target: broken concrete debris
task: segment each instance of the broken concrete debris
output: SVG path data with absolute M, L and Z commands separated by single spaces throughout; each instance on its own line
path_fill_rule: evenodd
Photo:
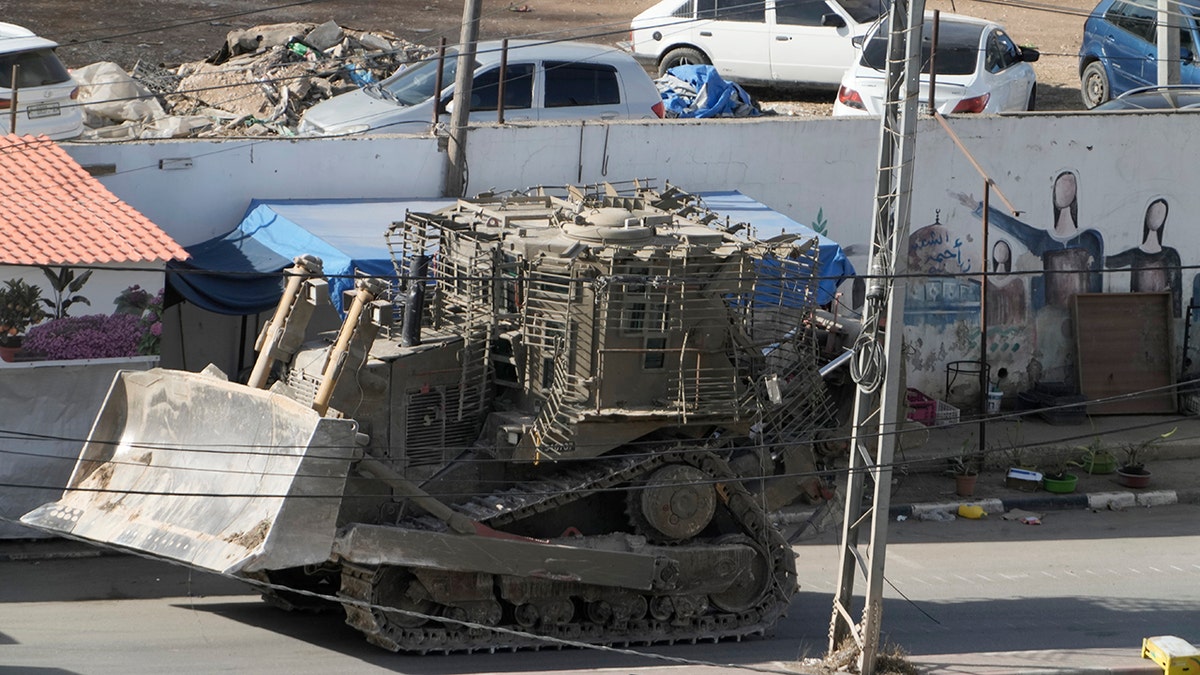
M 114 63 L 94 63 L 74 71 L 86 117 L 83 139 L 114 140 L 145 138 L 292 135 L 305 109 L 330 97 L 389 76 L 404 65 L 433 56 L 437 51 L 384 32 L 348 29 L 330 21 L 323 24 L 299 23 L 272 24 L 230 32 L 222 49 L 206 60 L 181 64 L 173 69 L 138 62 L 129 74 Z

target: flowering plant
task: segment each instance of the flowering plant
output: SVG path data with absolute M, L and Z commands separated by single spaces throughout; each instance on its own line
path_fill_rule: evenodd
M 17 347 L 22 345 L 22 335 L 30 325 L 38 323 L 47 316 L 41 306 L 41 289 L 35 285 L 31 285 L 20 279 L 9 279 L 0 290 L 0 346 Z
M 62 360 L 129 357 L 139 354 L 139 345 L 143 337 L 143 331 L 139 317 L 120 313 L 111 315 L 93 315 L 55 319 L 31 328 L 24 342 L 24 349 L 52 360 Z
M 136 316 L 143 332 L 138 344 L 138 353 L 142 355 L 158 355 L 162 330 L 161 317 L 163 306 L 163 292 L 161 288 L 156 295 L 152 296 L 138 285 L 134 285 L 125 289 L 116 299 L 117 313 Z

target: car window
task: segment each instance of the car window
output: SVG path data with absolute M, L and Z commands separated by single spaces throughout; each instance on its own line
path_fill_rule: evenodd
M 776 23 L 786 25 L 821 26 L 823 15 L 833 12 L 823 0 L 776 0 Z
M 67 82 L 70 78 L 68 71 L 50 48 L 20 52 L 0 54 L 0 87 L 12 88 L 12 74 L 13 66 L 19 66 L 18 87 L 37 87 Z
M 985 67 L 989 72 L 996 73 L 1008 68 L 1020 61 L 1019 50 L 1013 41 L 1003 31 L 997 30 L 992 32 L 988 39 Z
M 1111 23 L 1143 40 L 1150 42 L 1155 42 L 1155 28 L 1156 18 L 1154 10 L 1118 0 L 1105 14 L 1105 18 Z
M 974 73 L 976 69 L 982 26 L 973 24 L 962 24 L 943 20 L 939 27 L 939 41 L 936 59 L 936 70 L 938 75 L 968 75 Z M 881 71 L 886 69 L 888 27 L 885 20 L 863 48 L 862 65 Z M 922 53 L 922 73 L 929 73 L 932 41 L 932 22 L 925 22 L 923 26 Z
M 838 0 L 838 4 L 858 23 L 867 23 L 872 22 L 882 15 L 887 7 L 879 0 Z
M 765 2 L 761 0 L 697 0 L 697 17 L 703 19 L 710 19 L 726 21 L 753 22 L 765 22 Z
M 532 95 L 534 66 L 530 63 L 511 64 L 506 65 L 504 102 L 507 110 L 526 109 L 532 107 Z M 499 67 L 475 74 L 472 85 L 470 112 L 497 110 L 499 92 L 500 72 Z
M 695 0 L 689 0 L 681 4 L 671 12 L 670 16 L 680 18 L 693 18 L 695 14 L 696 8 Z
M 615 68 L 609 65 L 546 61 L 545 66 L 545 108 L 616 104 L 621 102 L 619 82 Z
M 415 64 L 401 70 L 384 80 L 380 85 L 401 105 L 410 106 L 434 97 L 437 80 L 438 61 L 434 59 Z M 457 53 L 447 52 L 442 74 L 442 86 L 446 87 L 454 82 L 457 70 Z M 368 87 L 363 90 L 371 93 Z

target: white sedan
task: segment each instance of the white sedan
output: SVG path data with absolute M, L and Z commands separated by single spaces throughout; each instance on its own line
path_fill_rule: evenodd
M 935 105 L 940 113 L 989 113 L 1034 110 L 1036 94 L 1036 76 L 1030 63 L 1040 58 L 1035 49 L 1018 47 L 999 24 L 978 18 L 943 13 L 940 17 L 936 52 Z M 861 56 L 843 78 L 833 110 L 833 116 L 878 116 L 882 112 L 886 87 L 887 21 L 865 39 Z M 932 47 L 932 14 L 927 14 L 923 25 L 919 109 L 925 113 L 929 100 L 929 70 Z

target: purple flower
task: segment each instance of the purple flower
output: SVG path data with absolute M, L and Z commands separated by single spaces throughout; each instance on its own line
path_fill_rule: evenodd
M 24 348 L 53 360 L 130 357 L 139 354 L 139 345 L 143 338 L 143 330 L 138 317 L 119 313 L 111 315 L 92 315 L 76 317 L 65 317 L 49 321 L 30 329 L 24 342 Z

